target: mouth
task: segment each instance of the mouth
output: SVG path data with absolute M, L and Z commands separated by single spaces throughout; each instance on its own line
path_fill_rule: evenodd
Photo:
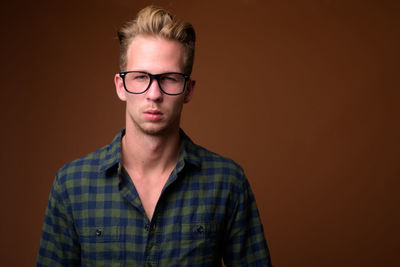
M 159 120 L 163 118 L 163 113 L 161 111 L 154 109 L 150 109 L 152 110 L 147 110 L 143 113 L 145 118 L 151 121 L 155 121 Z

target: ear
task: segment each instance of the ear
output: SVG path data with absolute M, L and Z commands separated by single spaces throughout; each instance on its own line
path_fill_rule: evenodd
M 118 96 L 121 101 L 126 101 L 126 91 L 125 91 L 122 78 L 118 75 L 120 74 L 115 74 L 114 78 L 115 88 L 116 88 L 116 92 Z
M 184 103 L 188 103 L 192 99 L 196 83 L 196 81 L 194 80 L 189 80 L 185 93 L 184 99 Z

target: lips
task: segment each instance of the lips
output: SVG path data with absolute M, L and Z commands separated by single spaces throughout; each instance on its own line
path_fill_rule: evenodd
M 149 120 L 154 121 L 156 121 L 162 119 L 164 115 L 163 114 L 161 111 L 154 109 L 150 109 L 152 110 L 148 110 L 144 112 L 144 117 Z

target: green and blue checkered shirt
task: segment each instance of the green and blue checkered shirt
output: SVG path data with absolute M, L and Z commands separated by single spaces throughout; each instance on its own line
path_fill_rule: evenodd
M 121 139 L 124 134 L 123 129 L 110 144 L 86 156 L 69 163 L 59 170 L 54 181 L 46 211 L 37 262 L 37 266 L 200 266 L 221 266 L 221 258 L 227 266 L 271 266 L 268 248 L 253 193 L 241 167 L 231 160 L 220 156 L 196 145 L 181 131 L 181 150 L 177 164 L 164 187 L 154 212 L 153 218 L 149 221 L 133 183 L 121 164 Z

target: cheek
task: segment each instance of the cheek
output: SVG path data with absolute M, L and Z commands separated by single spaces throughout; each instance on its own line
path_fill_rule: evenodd
M 175 112 L 177 116 L 180 116 L 183 109 L 183 101 L 180 101 L 175 107 Z
M 133 112 L 138 109 L 139 106 L 136 99 L 135 99 L 131 96 L 127 96 L 126 99 L 126 108 L 130 110 L 132 112 Z
M 168 112 L 170 115 L 171 116 L 175 117 L 180 115 L 182 108 L 183 104 L 183 100 L 179 99 L 169 99 L 172 101 L 168 101 L 168 105 L 166 102 L 164 107 L 164 111 Z

